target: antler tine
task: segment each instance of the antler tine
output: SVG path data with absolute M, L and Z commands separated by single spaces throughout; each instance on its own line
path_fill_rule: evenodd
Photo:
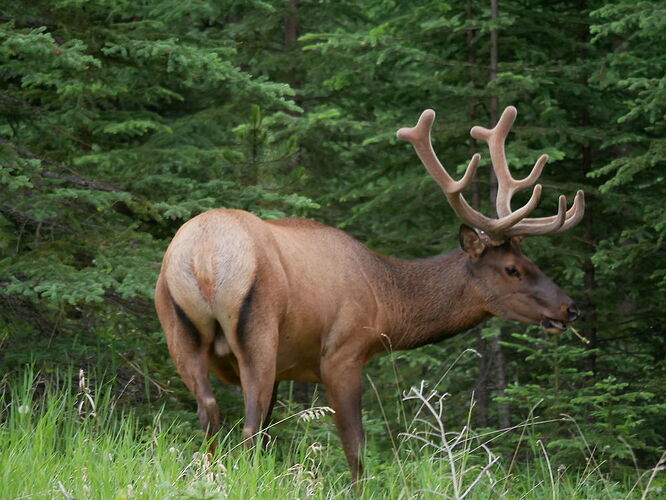
M 511 197 L 515 191 L 516 187 L 516 183 L 510 174 L 505 154 L 505 141 L 515 120 L 517 115 L 516 107 L 510 106 L 505 109 L 496 125 L 493 129 L 488 129 L 480 126 L 476 126 L 471 129 L 470 133 L 473 138 L 487 142 L 489 149 L 492 165 L 496 175 L 498 183 L 498 188 L 496 202 L 496 208 L 498 217 L 504 217 L 511 213 L 510 203 Z
M 473 127 L 470 132 L 475 139 L 487 142 L 489 149 L 492 163 L 498 182 L 498 189 L 496 201 L 496 210 L 499 218 L 504 217 L 512 213 L 511 206 L 511 201 L 513 194 L 534 185 L 538 179 L 548 159 L 548 155 L 542 155 L 537 161 L 531 172 L 526 178 L 519 180 L 514 179 L 510 173 L 505 153 L 505 142 L 517 115 L 517 109 L 510 105 L 504 111 L 495 127 L 491 130 L 478 126 Z
M 432 176 L 446 194 L 453 194 L 462 192 L 471 182 L 473 178 L 477 168 L 480 156 L 476 154 L 473 156 L 462 179 L 456 182 L 448 173 L 438 159 L 432 147 L 431 138 L 431 133 L 432 125 L 436 116 L 434 110 L 427 108 L 421 115 L 415 127 L 399 129 L 396 134 L 398 138 L 410 142 L 413 146 L 422 162 Z
M 558 234 L 574 227 L 582 220 L 585 210 L 585 204 L 584 193 L 582 190 L 578 190 L 575 197 L 572 207 L 567 213 L 566 220 L 560 228 L 551 234 Z
M 567 208 L 566 199 L 564 195 L 560 195 L 558 202 L 558 215 L 545 218 L 538 218 L 525 220 L 518 223 L 506 232 L 507 237 L 515 236 L 542 235 L 551 233 L 560 229 L 565 222 L 567 213 Z
M 558 214 L 554 216 L 529 219 L 524 220 L 512 227 L 507 233 L 507 237 L 516 236 L 532 236 L 550 234 L 558 234 L 566 231 L 576 226 L 583 219 L 585 207 L 584 192 L 580 189 L 576 194 L 572 207 L 566 211 L 566 200 L 564 196 L 560 194 L 558 209 Z
M 522 190 L 534 185 L 542 173 L 543 169 L 549 158 L 547 154 L 543 154 L 537 161 L 534 166 L 531 172 L 528 176 L 521 180 L 517 180 L 513 179 L 516 187 L 514 192 Z

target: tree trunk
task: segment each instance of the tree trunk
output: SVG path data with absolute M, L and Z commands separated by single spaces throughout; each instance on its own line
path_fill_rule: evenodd
M 292 47 L 297 41 L 300 34 L 300 0 L 289 0 L 286 8 L 284 30 L 284 43 L 287 53 L 291 51 Z M 302 86 L 302 82 L 299 73 L 292 67 L 289 73 L 289 84 L 291 88 L 295 90 L 294 102 L 300 107 L 302 106 L 302 94 L 300 90 Z M 295 169 L 301 165 L 302 155 L 300 147 L 293 156 L 290 162 L 291 167 Z M 294 111 L 286 111 L 293 116 L 299 116 L 299 113 Z M 298 59 L 294 56 L 293 61 Z
M 477 329 L 478 331 L 477 350 L 481 356 L 478 360 L 478 374 L 474 390 L 476 406 L 476 421 L 478 427 L 488 427 L 489 423 L 489 409 L 490 401 L 488 387 L 488 375 L 489 369 L 492 364 L 490 357 L 490 351 L 487 340 L 483 338 L 481 329 Z
M 498 0 L 491 0 L 491 19 L 493 24 L 493 28 L 490 32 L 490 56 L 489 79 L 489 86 L 494 87 L 498 72 L 498 32 L 495 26 L 498 19 Z M 499 101 L 496 89 L 493 88 L 490 99 L 490 118 L 491 122 L 490 126 L 494 127 L 498 120 L 499 110 Z M 494 172 L 491 168 L 489 181 L 490 189 L 491 212 L 494 212 L 495 208 L 494 200 L 496 199 L 497 191 L 497 179 Z
M 300 0 L 289 0 L 285 17 L 285 31 L 284 42 L 286 47 L 289 47 L 297 41 L 299 34 L 299 6 Z
M 583 264 L 585 293 L 585 297 L 582 309 L 585 314 L 585 323 L 590 326 L 584 333 L 590 342 L 585 347 L 589 351 L 585 361 L 585 370 L 596 374 L 596 349 L 598 344 L 597 335 L 597 316 L 594 296 L 597 286 L 594 265 L 588 255 Z M 594 224 L 593 217 L 594 213 L 589 207 L 589 198 L 587 201 L 588 207 L 586 211 L 585 238 L 590 243 L 589 256 L 595 252 L 594 244 L 595 239 L 593 232 Z M 581 149 L 581 155 L 582 171 L 584 175 L 592 171 L 592 147 L 588 144 L 584 144 Z M 583 106 L 581 113 L 581 127 L 588 128 L 592 124 L 588 106 Z M 581 41 L 586 47 L 589 42 L 589 24 L 584 24 L 580 34 Z M 588 84 L 587 75 L 583 75 L 581 81 L 586 88 Z M 583 61 L 587 58 L 584 52 L 580 54 Z
M 504 397 L 507 384 L 507 367 L 505 354 L 501 344 L 502 336 L 502 330 L 489 342 L 490 352 L 495 365 L 495 386 L 498 397 Z M 495 26 L 498 20 L 499 15 L 498 0 L 491 0 L 491 18 L 493 26 L 490 32 L 490 53 L 489 86 L 493 87 L 498 73 L 498 32 Z M 499 100 L 496 89 L 493 89 L 490 98 L 490 113 L 491 127 L 495 126 L 499 117 Z M 507 403 L 498 403 L 498 423 L 501 428 L 506 428 L 510 426 L 510 411 Z M 497 180 L 494 171 L 490 168 L 490 198 L 491 212 L 495 212 L 495 202 L 497 195 Z
M 478 374 L 474 390 L 476 422 L 478 427 L 489 427 L 489 414 L 490 396 L 488 388 L 488 373 L 492 363 L 489 358 L 490 354 L 487 340 L 483 338 L 481 329 L 477 327 L 477 350 L 480 355 L 478 359 Z M 473 46 L 474 34 L 470 28 L 466 34 L 466 43 L 469 80 L 474 88 L 476 79 L 476 54 Z M 481 194 L 478 170 L 471 184 L 471 200 L 473 208 L 480 209 L 481 203 Z M 476 102 L 470 98 L 467 110 L 467 116 L 469 124 L 474 124 L 476 117 Z M 477 144 L 474 138 L 469 135 L 468 142 L 469 158 L 476 152 Z M 468 1 L 465 8 L 467 21 L 474 19 L 472 4 Z
M 467 57 L 469 77 L 469 81 L 472 83 L 472 87 L 475 87 L 474 83 L 476 79 L 475 74 L 476 56 L 473 45 L 474 33 L 470 28 L 466 34 Z M 479 177 L 478 171 L 476 171 L 471 187 L 472 193 L 472 206 L 476 209 L 480 209 L 481 199 Z M 468 122 L 474 125 L 476 116 L 476 101 L 469 99 L 467 114 Z M 468 138 L 468 146 L 470 159 L 476 151 L 476 140 L 470 135 Z M 473 19 L 473 13 L 471 4 L 469 1 L 466 6 L 466 19 L 469 21 Z
M 300 34 L 300 23 L 299 14 L 300 0 L 289 0 L 286 9 L 284 29 L 284 42 L 285 48 L 290 49 L 297 41 Z M 305 382 L 294 381 L 292 388 L 292 400 L 302 405 L 309 405 L 311 401 L 313 392 L 313 385 Z M 290 86 L 297 91 L 301 87 L 302 83 L 296 74 L 292 73 L 291 81 L 289 81 Z M 296 153 L 291 163 L 293 167 L 297 167 L 300 163 L 300 154 Z M 298 94 L 293 99 L 300 107 L 301 98 Z
M 505 392 L 507 385 L 507 365 L 503 347 L 500 343 L 502 339 L 502 331 L 500 330 L 499 334 L 491 339 L 491 348 L 494 355 L 496 388 L 498 397 L 505 397 Z M 510 425 L 510 411 L 508 403 L 500 402 L 498 405 L 498 421 L 500 428 L 508 428 Z
M 590 258 L 587 258 L 583 264 L 585 293 L 585 299 L 583 308 L 585 315 L 585 323 L 590 326 L 585 330 L 585 335 L 589 342 L 585 347 L 589 352 L 585 359 L 585 370 L 591 372 L 596 376 L 596 352 L 593 350 L 596 349 L 598 344 L 596 323 L 597 325 L 597 316 L 596 309 L 593 297 L 597 287 L 594 267 Z

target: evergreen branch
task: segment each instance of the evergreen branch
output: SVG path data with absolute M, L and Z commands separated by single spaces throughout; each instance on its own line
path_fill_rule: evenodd
M 68 166 L 32 152 L 15 144 L 11 141 L 6 139 L 0 138 L 0 144 L 7 144 L 13 148 L 15 152 L 24 157 L 35 159 L 47 164 L 72 173 L 69 175 L 50 170 L 41 170 L 40 175 L 44 178 L 49 178 L 63 180 L 80 187 L 100 191 L 129 193 L 133 201 L 144 203 L 143 199 L 133 194 L 122 188 L 99 181 L 87 179 Z
M 121 308 L 125 312 L 134 316 L 151 316 L 154 312 L 152 302 L 136 298 L 129 299 L 125 298 L 119 293 L 113 290 L 107 289 L 104 294 L 104 299 L 110 303 Z
M 59 26 L 55 22 L 47 19 L 33 18 L 28 18 L 20 19 L 14 16 L 4 15 L 0 17 L 0 23 L 5 23 L 13 21 L 16 28 L 36 28 L 45 27 L 49 29 L 55 29 Z
M 12 220 L 18 224 L 25 224 L 30 223 L 35 224 L 41 227 L 45 225 L 60 229 L 61 230 L 79 236 L 83 235 L 70 227 L 56 222 L 51 218 L 41 220 L 29 213 L 18 210 L 9 204 L 6 203 L 0 206 L 0 213 L 1 213 L 10 220 Z

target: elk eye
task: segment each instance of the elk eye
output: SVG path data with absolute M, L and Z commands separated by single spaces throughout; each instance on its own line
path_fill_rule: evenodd
M 515 277 L 520 277 L 520 273 L 516 268 L 515 266 L 510 266 L 505 268 L 506 273 L 510 276 Z

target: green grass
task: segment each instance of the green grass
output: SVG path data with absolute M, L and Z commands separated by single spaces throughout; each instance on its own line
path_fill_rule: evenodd
M 201 434 L 174 418 L 157 411 L 151 425 L 142 425 L 133 413 L 120 409 L 111 381 L 97 380 L 93 389 L 85 379 L 78 388 L 69 383 L 54 384 L 28 370 L 19 376 L 4 379 L 0 388 L 0 499 L 36 498 L 98 499 L 347 498 L 355 493 L 327 410 L 289 413 L 269 430 L 278 437 L 265 452 L 242 449 L 237 428 L 222 436 L 217 455 L 211 460 L 203 453 Z M 512 464 L 511 456 L 499 457 L 491 451 L 496 434 L 476 435 L 466 426 L 453 433 L 444 428 L 438 415 L 445 400 L 417 389 L 410 394 L 423 410 L 410 416 L 409 435 L 398 437 L 390 450 L 378 445 L 371 435 L 366 456 L 367 473 L 362 498 L 467 498 L 484 499 L 507 498 L 561 499 L 584 498 L 657 498 L 658 470 L 641 471 L 623 481 L 611 480 L 603 471 L 603 460 L 589 460 L 586 467 L 577 469 L 550 462 L 545 445 L 523 441 L 523 447 L 533 447 L 529 461 Z M 526 437 L 529 424 L 511 431 Z

